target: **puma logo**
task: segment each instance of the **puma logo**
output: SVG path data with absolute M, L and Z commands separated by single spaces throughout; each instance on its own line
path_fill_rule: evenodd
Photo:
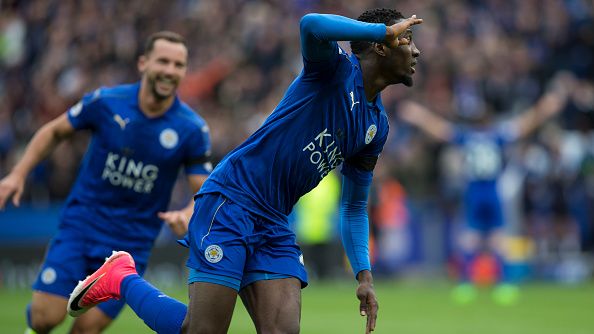
M 354 93 L 352 90 L 350 93 L 351 101 L 352 99 L 351 112 L 356 104 L 361 103 L 358 101 L 355 102 L 354 97 Z
M 123 119 L 122 118 L 120 115 L 116 114 L 115 114 L 113 118 L 118 124 L 122 130 L 125 130 L 126 125 L 130 122 L 129 118 Z

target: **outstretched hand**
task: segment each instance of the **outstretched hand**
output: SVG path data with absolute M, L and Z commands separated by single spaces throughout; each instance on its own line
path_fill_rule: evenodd
M 12 204 L 18 207 L 20 204 L 20 199 L 24 189 L 25 179 L 19 175 L 12 173 L 0 180 L 0 210 L 4 209 L 7 201 L 12 195 Z
M 186 234 L 188 229 L 189 219 L 188 215 L 182 210 L 176 211 L 159 212 L 157 216 L 165 222 L 165 223 L 177 236 L 181 237 Z
M 403 33 L 411 26 L 423 23 L 423 20 L 416 17 L 416 15 L 412 15 L 411 17 L 400 21 L 397 23 L 386 28 L 386 43 L 388 47 L 393 48 L 397 47 L 401 45 L 406 45 L 410 44 L 410 39 L 400 35 Z
M 377 315 L 379 306 L 375 292 L 371 280 L 361 280 L 360 278 L 360 282 L 356 292 L 357 297 L 360 302 L 359 311 L 361 316 L 367 316 L 366 327 L 365 333 L 368 334 L 374 330 L 376 325 Z

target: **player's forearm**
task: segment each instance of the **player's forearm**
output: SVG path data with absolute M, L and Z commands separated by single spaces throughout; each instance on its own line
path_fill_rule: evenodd
M 35 166 L 49 155 L 63 138 L 59 137 L 52 129 L 49 124 L 47 124 L 37 131 L 27 146 L 22 157 L 12 170 L 12 173 L 15 173 L 25 178 Z
M 305 36 L 315 36 L 318 40 L 325 41 L 358 41 L 383 42 L 386 37 L 386 26 L 381 23 L 371 23 L 363 22 L 338 15 L 328 14 L 307 14 L 301 20 L 300 24 L 301 34 Z
M 351 181 L 346 177 L 344 177 L 340 211 L 341 233 L 344 248 L 354 273 L 356 277 L 363 271 L 371 269 L 369 258 L 369 223 L 367 213 L 367 197 L 369 186 L 360 186 Z
M 361 270 L 356 276 L 356 278 L 360 285 L 365 283 L 373 285 L 373 277 L 371 271 L 367 270 Z
M 188 205 L 181 210 L 186 217 L 188 217 L 188 219 L 192 216 L 194 209 L 194 200 L 192 199 L 188 204 Z
M 300 26 L 302 53 L 305 58 L 311 61 L 318 61 L 329 58 L 332 53 L 336 52 L 336 41 L 358 41 L 383 42 L 386 38 L 387 31 L 385 24 L 371 23 L 367 23 L 336 15 L 326 14 L 307 14 L 301 19 Z

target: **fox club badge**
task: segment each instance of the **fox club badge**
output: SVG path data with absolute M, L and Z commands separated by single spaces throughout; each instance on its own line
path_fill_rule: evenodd
M 205 257 L 208 262 L 213 263 L 218 263 L 223 257 L 223 251 L 220 246 L 216 245 L 211 245 L 206 248 L 205 253 Z
M 377 132 L 377 128 L 375 124 L 371 124 L 367 130 L 365 138 L 365 144 L 369 144 L 373 139 L 375 136 Z
M 159 139 L 160 143 L 163 147 L 167 149 L 171 149 L 175 147 L 177 145 L 178 141 L 178 135 L 176 131 L 170 128 L 167 128 L 160 133 Z

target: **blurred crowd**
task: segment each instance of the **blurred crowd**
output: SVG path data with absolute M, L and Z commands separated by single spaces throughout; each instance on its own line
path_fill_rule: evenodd
M 145 38 L 153 32 L 166 29 L 181 33 L 188 39 L 190 54 L 188 76 L 179 88 L 182 99 L 197 109 L 210 125 L 215 162 L 254 131 L 272 110 L 302 66 L 299 42 L 299 18 L 307 12 L 335 13 L 355 18 L 367 8 L 396 6 L 406 16 L 417 14 L 425 23 L 414 30 L 414 40 L 421 53 L 413 88 L 390 87 L 381 95 L 391 120 L 391 134 L 377 171 L 376 193 L 381 194 L 382 185 L 388 185 L 398 200 L 407 202 L 408 214 L 429 225 L 457 219 L 463 178 L 458 171 L 461 162 L 453 147 L 433 141 L 398 118 L 399 102 L 408 98 L 420 101 L 446 119 L 463 123 L 477 114 L 489 113 L 502 120 L 523 111 L 540 96 L 555 73 L 565 71 L 574 74 L 576 82 L 564 111 L 528 139 L 510 148 L 507 155 L 508 194 L 515 194 L 507 212 L 513 234 L 535 234 L 546 252 L 553 248 L 583 251 L 594 248 L 594 2 L 586 0 L 410 0 L 396 1 L 351 0 L 347 2 L 315 0 L 183 0 L 169 1 L 147 0 L 0 0 L 0 175 L 5 175 L 17 159 L 35 130 L 76 103 L 83 93 L 99 87 L 139 80 L 136 63 Z M 50 159 L 37 168 L 31 177 L 26 197 L 30 201 L 58 201 L 66 197 L 87 144 L 83 135 L 59 147 Z M 378 194 L 372 205 L 386 205 Z M 396 220 L 408 216 L 397 210 Z

